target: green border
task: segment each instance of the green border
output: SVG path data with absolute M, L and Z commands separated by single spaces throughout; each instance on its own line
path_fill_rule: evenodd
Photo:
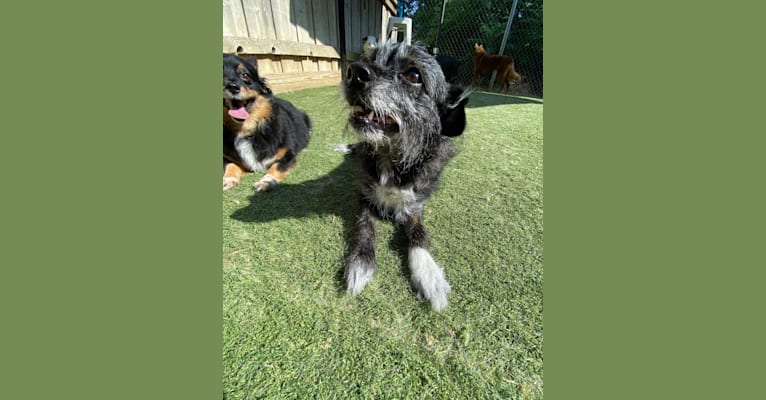
M 651 399 L 754 398 L 748 394 L 763 393 L 758 386 L 762 351 L 762 328 L 756 326 L 762 311 L 762 273 L 762 255 L 755 256 L 763 241 L 763 165 L 762 112 L 760 42 L 764 32 L 756 32 L 763 12 L 750 5 L 733 7 L 719 2 L 634 2 L 550 2 L 545 9 L 545 112 L 545 318 L 545 399 Z
M 3 98 L 12 107 L 2 122 L 4 178 L 2 284 L 4 382 L 0 398 L 212 399 L 221 397 L 221 220 L 219 112 L 216 99 L 220 96 L 221 4 L 208 2 L 147 2 L 113 3 L 92 1 L 4 6 L 2 32 L 4 47 Z
M 72 3 L 17 3 L 4 7 L 0 35 L 5 39 L 2 84 L 6 113 L 2 120 L 3 250 L 0 256 L 4 375 L 0 398 L 215 398 L 221 395 L 220 172 L 217 136 L 209 135 L 221 117 L 213 111 L 218 85 L 221 20 L 221 3 L 147 2 L 114 5 L 96 1 Z M 757 340 L 762 278 L 743 274 L 742 267 L 758 269 L 762 216 L 762 165 L 758 84 L 761 10 L 710 2 L 621 3 L 603 2 L 553 2 L 545 8 L 546 117 L 545 122 L 546 256 L 545 275 L 546 325 L 545 395 L 547 399 L 743 398 L 756 385 L 763 345 Z

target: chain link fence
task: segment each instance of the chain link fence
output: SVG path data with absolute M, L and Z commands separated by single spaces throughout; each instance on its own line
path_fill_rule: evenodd
M 515 62 L 515 69 L 522 77 L 521 81 L 512 85 L 509 93 L 515 95 L 543 98 L 543 0 L 398 0 L 403 6 L 404 15 L 413 19 L 412 40 L 426 46 L 439 56 L 446 60 L 450 70 L 447 77 L 454 82 L 464 86 L 471 86 L 473 78 L 473 58 L 475 43 L 483 44 L 487 54 L 500 54 L 511 56 Z M 492 74 L 488 74 L 476 85 L 484 90 L 499 91 L 501 87 L 500 79 L 496 78 L 490 88 Z

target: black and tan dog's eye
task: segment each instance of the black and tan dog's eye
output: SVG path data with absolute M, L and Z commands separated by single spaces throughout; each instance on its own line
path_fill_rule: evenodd
M 250 83 L 252 79 L 248 73 L 242 73 L 240 76 L 242 80 L 248 83 Z
M 411 68 L 404 72 L 405 73 L 400 74 L 401 77 L 405 79 L 411 83 L 417 84 L 422 83 L 422 80 L 420 72 L 415 68 Z

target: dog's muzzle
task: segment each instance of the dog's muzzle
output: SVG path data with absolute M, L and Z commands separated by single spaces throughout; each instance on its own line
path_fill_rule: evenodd
M 226 90 L 229 94 L 231 96 L 235 96 L 239 94 L 240 92 L 240 86 L 234 83 L 226 83 L 224 86 Z
M 254 99 L 243 98 L 240 87 L 235 84 L 226 84 L 224 88 L 223 105 L 226 109 L 228 113 L 232 118 L 234 122 L 241 123 L 249 117 L 249 110 L 253 103 Z
M 352 125 L 358 132 L 362 133 L 369 130 L 380 131 L 387 133 L 394 133 L 398 131 L 398 126 L 395 120 L 391 116 L 372 109 L 368 104 L 367 98 L 375 80 L 379 77 L 369 64 L 362 62 L 354 62 L 349 67 L 347 71 L 346 82 L 346 97 L 351 107 L 351 112 L 350 121 Z

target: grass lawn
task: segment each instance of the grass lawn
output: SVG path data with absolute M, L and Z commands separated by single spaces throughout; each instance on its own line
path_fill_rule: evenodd
M 433 258 L 444 268 L 452 289 L 447 310 L 437 315 L 427 303 L 417 303 L 402 256 L 406 253 L 406 242 L 387 222 L 378 222 L 377 251 L 378 270 L 371 282 L 359 296 L 347 297 L 342 276 L 347 236 L 354 221 L 354 165 L 333 148 L 356 139 L 344 130 L 347 113 L 336 86 L 281 94 L 312 117 L 314 128 L 310 146 L 300 155 L 297 169 L 271 193 L 255 193 L 251 186 L 261 175 L 248 175 L 240 186 L 223 193 L 223 384 L 225 399 L 291 398 L 302 399 L 540 399 L 543 392 L 543 101 L 479 92 L 473 93 L 467 109 L 468 128 L 457 141 L 459 152 L 444 171 L 441 187 L 426 204 L 423 221 L 431 236 Z

